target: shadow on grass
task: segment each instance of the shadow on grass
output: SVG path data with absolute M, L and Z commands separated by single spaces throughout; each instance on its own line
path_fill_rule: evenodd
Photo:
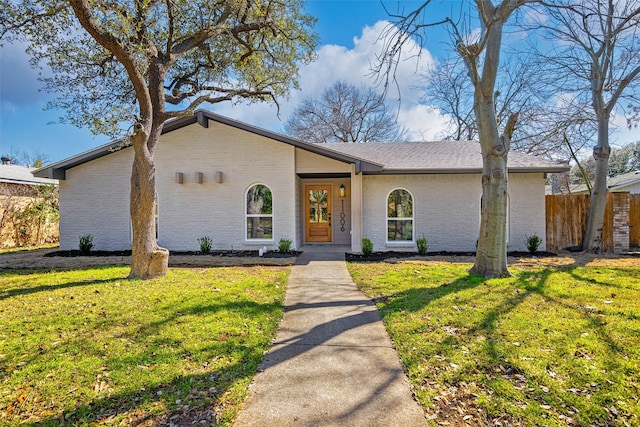
M 125 338 L 131 341 L 134 349 L 145 349 L 142 353 L 118 354 L 106 355 L 101 353 L 100 347 L 88 347 L 84 357 L 104 359 L 104 367 L 112 374 L 105 379 L 105 390 L 99 390 L 107 396 L 94 398 L 88 402 L 35 422 L 23 425 L 47 426 L 99 424 L 123 416 L 118 425 L 216 425 L 219 417 L 224 414 L 216 413 L 216 406 L 226 407 L 234 397 L 224 396 L 236 382 L 250 379 L 254 376 L 263 357 L 263 353 L 269 345 L 269 336 L 262 345 L 253 346 L 242 341 L 238 342 L 234 336 L 212 336 L 210 342 L 198 349 L 197 354 L 191 353 L 186 342 L 162 335 L 161 328 L 172 320 L 141 325 L 134 333 L 113 337 L 117 339 Z M 120 376 L 128 370 L 162 369 L 162 364 L 176 363 L 188 360 L 182 371 L 193 371 L 192 375 L 177 376 L 170 381 L 157 384 L 145 384 L 137 390 L 125 390 L 114 393 L 109 392 L 112 377 Z M 192 312 L 203 315 L 222 310 L 247 310 L 251 312 L 276 311 L 282 305 L 275 303 L 263 305 L 249 302 L 241 302 L 235 306 L 228 304 L 196 308 Z M 74 347 L 86 339 L 82 337 L 58 345 Z M 221 368 L 214 367 L 217 359 L 230 364 Z M 172 317 L 173 323 L 180 323 L 179 319 L 182 313 L 175 313 Z M 101 387 L 100 382 L 96 380 L 93 391 Z M 120 371 L 117 375 L 113 375 L 114 371 Z
M 499 284 L 494 285 L 480 277 L 468 275 L 442 284 L 436 288 L 412 288 L 375 299 L 384 318 L 401 311 L 422 312 L 429 317 L 429 307 L 442 304 L 445 297 L 452 310 L 466 311 L 488 293 L 497 292 L 501 293 L 479 313 L 475 312 L 471 325 L 461 312 L 453 318 L 468 325 L 450 329 L 456 331 L 435 342 L 427 353 L 446 357 L 460 352 L 460 346 L 468 342 L 471 336 L 483 337 L 479 358 L 474 365 L 467 368 L 475 372 L 480 371 L 487 379 L 491 378 L 512 380 L 512 373 L 535 383 L 541 379 L 531 372 L 522 372 L 520 360 L 505 360 L 504 345 L 509 343 L 501 322 L 533 295 L 538 296 L 543 304 L 551 310 L 567 310 L 569 323 L 571 318 L 583 320 L 575 329 L 560 341 L 555 338 L 550 342 L 563 346 L 550 354 L 571 359 L 580 357 L 581 346 L 577 339 L 583 331 L 597 337 L 596 346 L 604 349 L 599 363 L 611 372 L 624 373 L 626 368 L 619 361 L 628 359 L 629 353 L 611 334 L 606 327 L 607 322 L 615 322 L 617 316 L 630 317 L 625 313 L 606 310 L 608 318 L 605 322 L 601 311 L 596 308 L 577 304 L 574 298 L 558 293 L 557 288 L 552 288 L 548 281 L 557 269 L 545 269 L 538 271 L 521 271 L 509 285 Z M 597 411 L 590 414 L 583 421 L 589 424 L 596 422 L 611 423 L 611 415 L 603 408 L 616 405 L 616 388 L 626 386 L 623 382 L 598 385 L 598 398 L 602 403 Z M 592 278 L 582 273 L 581 267 L 571 266 L 559 270 L 567 273 L 577 281 L 577 286 L 589 286 L 593 284 L 615 291 L 625 286 Z M 567 413 L 567 408 L 577 404 L 571 394 L 563 389 L 554 390 L 558 397 L 560 404 L 554 405 L 559 413 Z M 586 382 L 582 388 L 589 388 L 589 375 L 582 372 L 576 364 L 576 377 L 563 379 L 569 381 Z M 540 312 L 533 312 L 530 327 L 540 327 L 540 322 L 544 323 L 545 309 L 540 307 Z M 522 391 L 528 399 L 546 399 L 537 388 Z M 434 322 L 426 321 L 425 327 L 439 328 L 447 325 L 433 326 L 439 319 Z M 552 356 L 546 369 L 550 369 L 556 364 Z M 446 380 L 457 378 L 465 377 L 463 371 Z M 471 297 L 464 291 L 474 290 Z M 478 289 L 486 285 L 486 290 Z M 462 294 L 458 299 L 455 294 Z
M 175 305 L 169 301 L 148 301 L 148 305 L 158 305 L 157 316 L 131 325 L 123 321 L 123 317 L 92 313 L 92 317 L 82 318 L 86 323 L 83 330 L 73 329 L 73 336 L 62 337 L 63 331 L 57 338 L 54 349 L 48 342 L 42 352 L 33 351 L 10 371 L 0 370 L 4 376 L 18 374 L 23 367 L 38 366 L 38 374 L 20 387 L 39 399 L 38 385 L 50 369 L 55 382 L 55 363 L 47 363 L 64 358 L 80 357 L 91 361 L 83 367 L 86 373 L 96 360 L 102 368 L 78 378 L 61 381 L 59 387 L 68 387 L 73 390 L 68 396 L 69 403 L 64 404 L 66 393 L 58 394 L 55 412 L 49 410 L 39 402 L 34 402 L 32 423 L 21 411 L 21 397 L 10 404 L 6 421 L 36 426 L 93 425 L 124 417 L 117 425 L 216 425 L 220 414 L 228 418 L 233 416 L 224 412 L 227 407 L 233 408 L 242 393 L 236 382 L 247 382 L 255 374 L 272 337 L 264 331 L 253 337 L 243 329 L 243 319 L 258 317 L 280 318 L 284 305 L 278 301 L 255 302 L 241 295 L 215 293 L 212 298 L 201 301 L 177 298 Z M 70 280 L 54 285 L 28 286 L 1 294 L 2 298 L 75 287 L 113 282 L 128 279 L 117 278 L 77 281 Z M 223 327 L 212 328 L 211 338 L 194 346 L 188 332 L 175 335 L 165 333 L 165 329 L 197 327 L 199 340 L 208 322 L 221 322 L 218 313 L 224 313 L 232 321 L 221 323 L 230 329 L 226 332 Z M 146 370 L 162 369 L 162 365 L 176 368 L 176 375 L 149 371 L 147 380 Z M 121 351 L 111 351 L 112 342 L 130 342 L 131 347 Z M 92 339 L 91 331 L 100 331 L 101 339 Z M 184 320 L 183 316 L 201 319 L 190 323 Z M 126 376 L 138 376 L 139 380 L 127 381 Z M 221 408 L 221 414 L 216 413 L 216 406 Z M 94 312 L 101 310 L 99 304 Z
M 176 377 L 171 381 L 136 390 L 125 391 L 94 399 L 87 403 L 65 411 L 62 415 L 42 419 L 36 422 L 20 424 L 34 426 L 48 426 L 100 424 L 123 417 L 117 425 L 216 425 L 221 414 L 216 413 L 216 406 L 226 404 L 220 400 L 234 382 L 252 377 L 257 369 L 257 363 L 244 363 L 258 356 L 252 349 L 244 349 L 240 361 L 224 369 L 218 370 L 210 370 L 204 373 Z
M 26 295 L 57 290 L 77 287 L 97 285 L 112 282 L 116 280 L 128 280 L 126 276 L 121 277 L 113 277 L 106 279 L 90 279 L 79 281 L 65 281 L 64 283 L 26 287 L 22 284 L 18 284 L 15 288 L 2 291 L 0 291 L 0 300 L 2 300 L 20 295 Z M 29 270 L 9 270 L 3 275 L 10 276 L 27 276 L 33 274 L 41 275 L 43 271 Z M 79 272 L 87 270 L 103 270 L 112 268 L 115 266 L 100 266 L 94 267 L 79 268 L 67 270 L 51 270 L 52 273 L 63 273 L 69 271 L 75 271 Z

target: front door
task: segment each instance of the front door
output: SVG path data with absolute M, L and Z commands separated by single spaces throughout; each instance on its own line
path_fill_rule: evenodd
M 327 185 L 305 185 L 306 241 L 309 242 L 331 242 L 331 186 Z

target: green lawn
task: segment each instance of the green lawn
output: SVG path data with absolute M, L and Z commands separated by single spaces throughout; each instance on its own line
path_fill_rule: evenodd
M 601 426 L 640 424 L 640 269 L 617 267 L 584 267 L 540 268 L 532 270 L 512 270 L 515 278 L 486 280 L 466 273 L 470 265 L 444 263 L 408 263 L 349 263 L 350 272 L 363 291 L 375 301 L 390 334 L 406 367 L 417 396 L 433 423 L 448 422 L 452 425 Z
M 228 425 L 235 416 L 263 354 L 269 347 L 283 312 L 283 301 L 288 268 L 240 268 L 170 269 L 167 277 L 148 281 L 128 280 L 129 267 L 114 266 L 58 272 L 0 271 L 0 425 L 130 425 L 135 424 L 152 425 L 178 418 L 182 421 L 218 420 L 221 425 Z

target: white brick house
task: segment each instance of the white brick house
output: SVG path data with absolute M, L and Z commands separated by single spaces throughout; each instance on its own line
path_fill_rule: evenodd
M 481 190 L 481 160 L 479 144 L 474 142 L 421 142 L 399 143 L 323 144 L 308 143 L 204 111 L 198 111 L 194 116 L 175 120 L 166 124 L 156 151 L 157 231 L 159 245 L 175 251 L 197 250 L 199 237 L 212 236 L 214 249 L 256 249 L 261 246 L 276 249 L 280 239 L 291 239 L 295 249 L 308 244 L 351 245 L 352 251 L 359 251 L 362 236 L 371 238 L 375 250 L 415 251 L 415 239 L 424 236 L 429 240 L 429 251 L 474 251 L 478 234 Z M 96 250 L 122 250 L 131 248 L 131 229 L 129 215 L 129 182 L 133 153 L 130 147 L 119 149 L 120 140 L 53 164 L 34 172 L 35 176 L 59 179 L 60 192 L 60 246 L 62 250 L 77 249 L 80 235 L 92 234 Z M 546 173 L 563 172 L 569 168 L 512 151 L 509 156 L 509 250 L 525 250 L 525 235 L 545 236 L 544 178 Z

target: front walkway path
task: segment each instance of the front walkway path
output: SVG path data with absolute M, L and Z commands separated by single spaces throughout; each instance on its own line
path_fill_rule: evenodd
M 374 305 L 359 291 L 348 273 L 344 259 L 344 250 L 337 252 L 335 248 L 306 247 L 291 271 L 285 300 L 286 310 L 274 344 L 265 359 L 249 390 L 249 395 L 235 423 L 235 427 L 261 426 L 426 426 L 424 412 L 412 397 L 408 380 Z

